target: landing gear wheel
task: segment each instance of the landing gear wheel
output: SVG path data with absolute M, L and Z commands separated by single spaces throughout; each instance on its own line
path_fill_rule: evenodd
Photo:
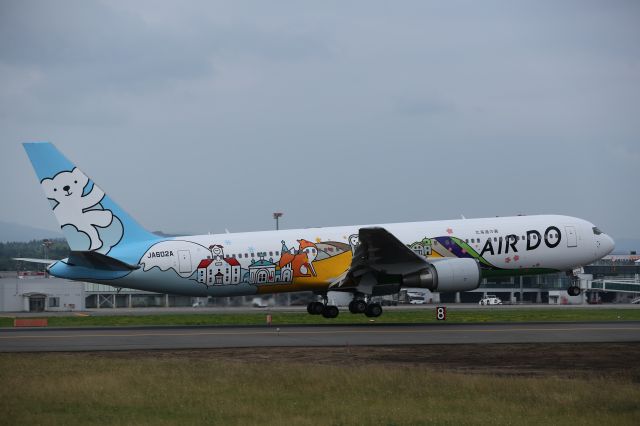
M 365 312 L 367 305 L 365 301 L 360 299 L 356 299 L 349 303 L 349 311 L 354 314 L 360 314 Z
M 331 305 L 325 305 L 324 308 L 322 312 L 322 316 L 325 318 L 335 318 L 338 316 L 339 312 L 337 306 Z
M 576 286 L 570 286 L 567 290 L 569 296 L 579 296 L 581 292 L 581 291 L 580 287 Z
M 367 305 L 365 312 L 364 312 L 367 317 L 379 317 L 382 313 L 382 308 L 380 304 L 376 303 L 371 303 Z
M 318 315 L 322 314 L 325 306 L 323 303 L 319 302 L 310 302 L 307 306 L 307 310 L 309 314 L 314 315 Z

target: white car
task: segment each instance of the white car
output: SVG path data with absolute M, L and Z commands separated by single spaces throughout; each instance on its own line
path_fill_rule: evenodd
M 254 298 L 253 297 L 252 304 L 253 307 L 262 308 L 268 307 L 268 304 L 264 302 L 262 298 L 258 297 Z
M 479 301 L 479 305 L 498 305 L 502 304 L 502 303 L 501 299 L 494 295 L 487 295 L 487 296 L 483 298 Z

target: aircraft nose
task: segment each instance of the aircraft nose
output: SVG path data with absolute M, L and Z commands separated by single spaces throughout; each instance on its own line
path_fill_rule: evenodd
M 610 236 L 605 234 L 606 235 L 602 235 L 601 244 L 601 249 L 603 253 L 603 256 L 607 255 L 613 251 L 615 247 L 615 241 Z

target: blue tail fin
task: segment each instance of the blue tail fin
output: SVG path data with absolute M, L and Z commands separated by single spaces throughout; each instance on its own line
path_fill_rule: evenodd
M 97 186 L 92 180 L 60 153 L 52 143 L 27 143 L 23 144 L 48 200 L 72 251 L 95 251 L 106 254 L 114 247 L 142 241 L 154 240 L 158 237 L 144 229 Z

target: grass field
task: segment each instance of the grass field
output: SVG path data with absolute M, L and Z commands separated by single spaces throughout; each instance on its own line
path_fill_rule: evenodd
M 50 326 L 60 327 L 162 325 L 248 325 L 265 324 L 266 315 L 270 313 L 274 325 L 297 324 L 327 324 L 346 323 L 357 324 L 370 322 L 370 319 L 362 315 L 354 315 L 344 311 L 336 319 L 325 319 L 321 316 L 309 315 L 305 312 L 270 312 L 265 310 L 260 312 L 242 313 L 215 313 L 207 314 L 199 313 L 115 316 L 50 316 L 48 320 Z M 447 313 L 447 322 L 454 323 L 553 321 L 601 321 L 640 320 L 640 309 L 575 308 L 551 309 L 494 309 L 490 308 L 476 309 L 460 309 L 450 308 Z M 434 308 L 415 310 L 388 310 L 380 317 L 375 319 L 375 323 L 422 323 L 437 322 Z M 8 316 L 0 318 L 0 327 L 13 327 L 13 318 Z
M 478 374 L 466 375 L 449 372 L 440 372 L 420 366 L 372 365 L 331 365 L 287 364 L 275 361 L 244 363 L 212 359 L 183 359 L 178 355 L 162 358 L 151 353 L 133 358 L 113 358 L 84 354 L 0 354 L 0 407 L 3 424 L 49 424 L 53 425 L 130 424 L 169 425 L 173 424 L 274 425 L 410 425 L 431 424 L 458 425 L 473 424 L 640 425 L 640 385 L 622 377 L 591 378 L 531 377 L 503 377 Z

